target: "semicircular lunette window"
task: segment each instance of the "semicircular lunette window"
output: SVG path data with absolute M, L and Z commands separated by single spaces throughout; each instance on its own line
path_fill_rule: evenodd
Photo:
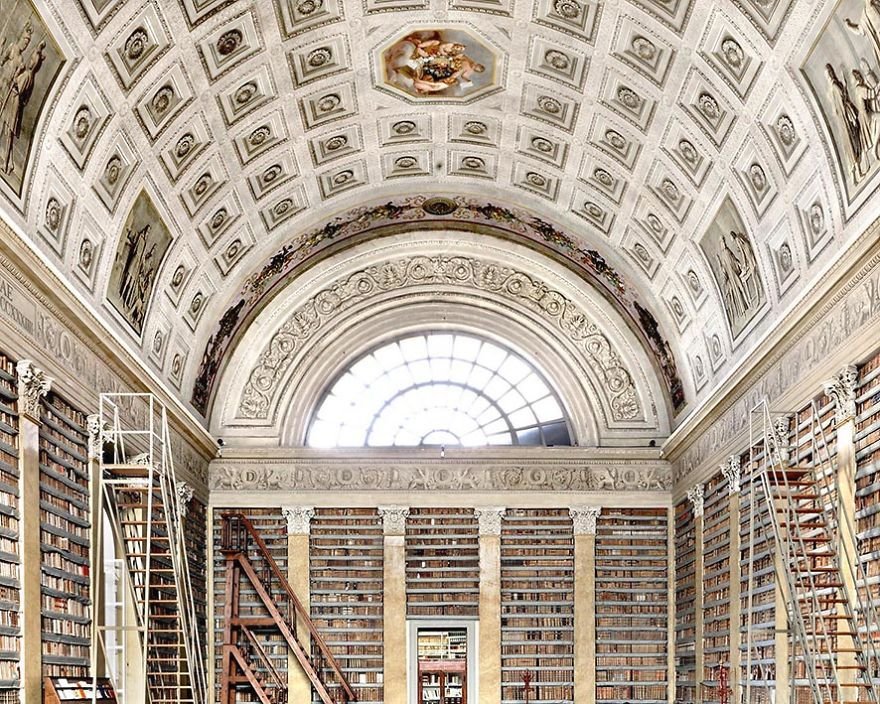
M 571 438 L 562 404 L 540 373 L 519 355 L 494 343 L 465 334 L 431 333 L 408 337 L 383 346 L 363 356 L 338 378 L 322 401 L 308 433 L 308 445 L 314 447 L 375 447 L 440 445 L 451 446 L 520 445 L 538 446 L 571 445 Z

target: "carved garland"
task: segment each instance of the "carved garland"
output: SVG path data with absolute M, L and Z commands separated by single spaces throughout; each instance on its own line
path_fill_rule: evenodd
M 237 416 L 246 419 L 266 419 L 273 399 L 296 351 L 319 330 L 347 309 L 385 292 L 415 287 L 441 284 L 488 292 L 512 299 L 540 315 L 555 326 L 586 353 L 587 360 L 609 394 L 612 418 L 616 421 L 628 421 L 640 418 L 642 413 L 632 377 L 603 333 L 574 302 L 524 272 L 463 257 L 421 256 L 388 262 L 362 270 L 322 290 L 293 313 L 269 342 L 268 349 L 262 353 L 243 390 Z

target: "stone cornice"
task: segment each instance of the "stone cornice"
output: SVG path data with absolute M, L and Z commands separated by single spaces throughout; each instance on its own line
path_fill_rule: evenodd
M 343 491 L 484 491 L 583 492 L 608 491 L 668 492 L 671 488 L 671 468 L 665 461 L 638 451 L 564 451 L 558 454 L 542 448 L 544 453 L 480 451 L 470 453 L 447 451 L 445 459 L 425 451 L 336 453 L 331 457 L 317 451 L 297 450 L 251 451 L 240 450 L 224 452 L 224 457 L 211 462 L 209 486 L 215 492 L 272 491 L 338 492 Z

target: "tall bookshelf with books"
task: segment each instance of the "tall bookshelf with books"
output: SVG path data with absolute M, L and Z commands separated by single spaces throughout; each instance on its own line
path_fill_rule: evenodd
M 776 639 L 776 594 L 777 584 L 774 560 L 776 547 L 768 504 L 761 487 L 760 476 L 764 459 L 764 443 L 760 440 L 755 446 L 740 455 L 741 481 L 739 528 L 740 553 L 739 558 L 740 585 L 741 681 L 750 688 L 750 698 L 757 702 L 770 702 L 774 700 L 777 682 Z
M 683 498 L 675 507 L 675 636 L 676 692 L 675 698 L 677 702 L 688 703 L 695 702 L 697 691 L 696 654 L 696 525 L 692 502 L 687 498 Z
M 268 612 L 248 579 L 244 577 L 240 581 L 239 614 L 241 618 L 266 619 L 267 625 L 263 628 L 256 624 L 250 629 L 273 666 L 285 682 L 288 669 L 288 647 L 283 637 L 268 619 Z M 213 512 L 214 598 L 214 622 L 215 662 L 217 697 L 219 701 L 222 666 L 222 645 L 224 641 L 224 607 L 226 603 L 226 564 L 221 548 L 222 525 L 224 510 L 216 507 Z M 282 573 L 286 573 L 288 561 L 287 523 L 279 508 L 237 508 L 233 511 L 245 514 L 263 540 Z M 252 702 L 253 693 L 243 689 L 237 692 L 238 702 Z M 268 678 L 268 673 L 263 669 L 262 662 L 255 660 L 252 666 L 263 676 Z
M 501 663 L 502 704 L 512 704 L 523 700 L 523 676 L 527 671 L 533 675 L 531 702 L 560 704 L 574 702 L 574 544 L 573 525 L 567 510 L 508 510 L 502 522 L 501 551 Z
M 42 403 L 39 435 L 40 493 L 40 532 L 42 596 L 42 660 L 44 677 L 84 678 L 88 675 L 90 660 L 90 532 L 88 436 L 85 414 L 67 402 L 55 392 L 50 392 Z
M 355 509 L 318 508 L 311 524 L 310 553 L 310 611 L 312 620 L 336 659 L 360 702 L 382 702 L 384 689 L 384 620 L 383 613 L 384 531 L 382 518 L 375 508 Z
M 189 570 L 192 593 L 196 614 L 196 619 L 202 650 L 202 656 L 207 662 L 207 590 L 207 507 L 197 498 L 193 498 L 189 503 L 184 518 L 184 534 L 187 562 Z
M 706 704 L 720 704 L 721 694 L 719 687 L 719 668 L 729 668 L 731 661 L 731 632 L 730 609 L 731 604 L 730 523 L 730 501 L 729 484 L 723 473 L 719 472 L 706 483 L 704 493 L 704 511 L 702 544 L 703 556 L 703 602 L 702 606 L 703 628 L 703 646 L 702 701 Z
M 19 443 L 19 425 L 15 363 L 11 357 L 0 352 L 0 700 L 5 704 L 18 704 L 20 697 L 19 663 L 21 658 L 21 637 L 19 613 L 21 604 L 20 562 L 21 558 L 20 532 Z
M 860 561 L 865 573 L 859 584 L 863 604 L 871 603 L 875 614 L 880 613 L 880 352 L 858 368 L 858 386 L 856 394 L 856 424 L 854 440 L 855 444 L 856 469 L 855 528 L 857 535 Z M 874 639 L 880 639 L 880 633 L 874 633 Z
M 438 508 L 412 508 L 406 522 L 406 570 L 407 612 L 409 617 L 434 616 L 477 617 L 479 610 L 479 528 L 472 509 Z
M 669 522 L 666 508 L 642 508 L 638 509 L 604 509 L 597 522 L 596 555 L 596 701 L 605 704 L 628 704 L 635 701 L 653 704 L 666 704 L 668 691 L 667 634 L 669 611 L 668 540 Z

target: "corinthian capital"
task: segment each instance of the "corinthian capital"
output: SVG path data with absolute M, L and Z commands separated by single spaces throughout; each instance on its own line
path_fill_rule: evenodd
M 102 459 L 104 443 L 112 441 L 111 427 L 109 423 L 101 421 L 100 414 L 92 414 L 87 416 L 87 428 L 89 435 L 89 458 L 98 460 Z
M 18 362 L 16 367 L 18 378 L 19 412 L 39 422 L 40 412 L 40 399 L 48 394 L 51 389 L 53 379 L 46 375 L 44 371 L 35 367 L 32 361 L 26 359 Z
M 704 513 L 704 484 L 697 484 L 687 491 L 687 496 L 693 506 L 693 512 L 695 517 L 701 517 Z
M 310 524 L 312 519 L 315 515 L 315 509 L 311 507 L 297 506 L 283 506 L 281 511 L 287 522 L 287 529 L 288 535 L 310 535 Z
M 573 520 L 573 529 L 575 535 L 596 535 L 597 529 L 597 520 L 602 511 L 601 507 L 574 507 L 569 509 L 569 513 Z
M 494 536 L 501 536 L 502 519 L 506 511 L 504 507 L 489 507 L 487 508 L 475 508 L 474 514 L 478 521 L 479 525 L 479 535 Z
M 378 510 L 383 519 L 384 534 L 387 536 L 401 536 L 405 535 L 406 518 L 409 516 L 410 510 L 408 507 L 400 506 L 379 506 Z
M 728 489 L 730 494 L 736 494 L 740 492 L 741 488 L 741 464 L 739 455 L 730 455 L 726 464 L 721 465 L 721 471 L 728 482 Z
M 856 416 L 856 388 L 858 379 L 857 368 L 853 365 L 847 365 L 843 370 L 830 380 L 826 381 L 824 385 L 825 392 L 833 401 L 835 405 L 835 418 L 838 425 Z

